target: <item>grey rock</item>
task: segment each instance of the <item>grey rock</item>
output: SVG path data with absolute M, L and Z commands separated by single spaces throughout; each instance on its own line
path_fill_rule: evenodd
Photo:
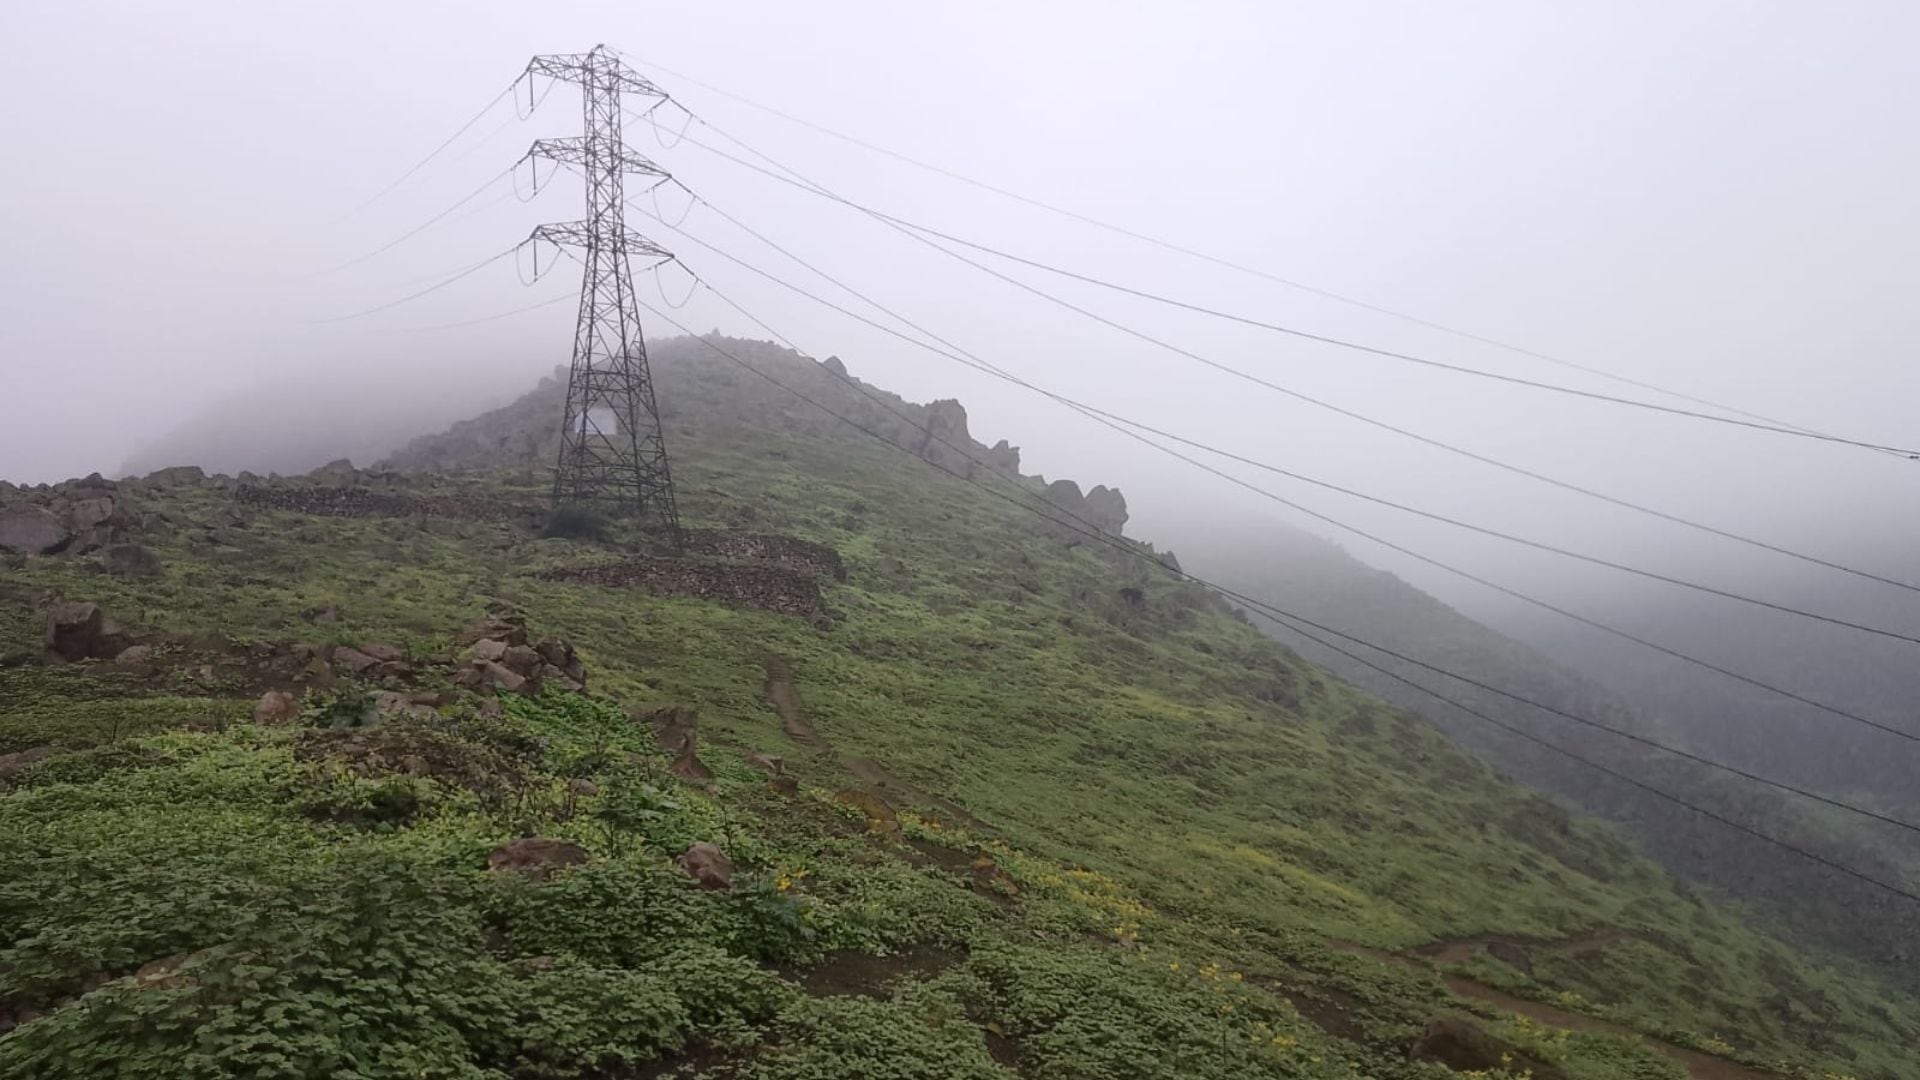
M 0 511 L 0 548 L 22 554 L 35 555 L 53 554 L 65 549 L 73 539 L 73 530 L 58 517 L 42 508 L 29 505 L 18 505 Z

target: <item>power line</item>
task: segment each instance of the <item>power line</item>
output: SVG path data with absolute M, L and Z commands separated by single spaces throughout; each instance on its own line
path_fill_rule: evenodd
M 375 249 L 336 265 L 317 272 L 314 276 L 321 276 L 338 272 L 373 259 L 432 227 L 448 217 L 515 171 L 518 163 L 494 175 L 470 192 L 426 221 L 385 244 Z M 493 202 L 504 201 L 505 196 L 515 193 L 509 190 Z
M 512 93 L 519 80 L 505 87 L 477 113 L 418 162 L 372 196 L 343 214 L 336 221 L 345 219 L 373 204 L 400 186 L 436 158 L 490 112 L 501 101 Z
M 1918 637 L 1826 615 L 1582 553 L 1372 495 L 1214 447 L 1056 395 L 1016 379 L 1019 384 L 1075 409 L 1090 412 L 1221 456 L 1318 487 L 1495 538 L 1662 583 L 1850 629 L 1920 645 Z M 895 318 L 932 337 L 930 332 L 878 304 L 811 265 L 696 195 L 699 201 L 765 243 Z M 1410 555 L 1415 553 L 1374 536 L 1216 470 L 1208 470 L 1299 511 Z M 987 373 L 1012 378 L 996 368 Z M 1920 591 L 1903 583 L 1893 582 L 1904 588 Z M 691 235 L 676 229 L 683 237 Z
M 496 321 L 566 302 L 578 302 L 578 296 L 574 293 L 560 295 L 541 301 L 494 314 L 472 319 L 430 325 L 404 328 L 409 332 L 428 332 L 463 327 Z
M 1761 775 L 1529 698 L 1288 612 L 1288 617 L 1394 658 L 1547 713 L 1757 783 L 1920 834 L 1919 825 Z M 791 340 L 705 280 L 696 276 L 697 284 L 804 358 L 807 354 Z M 919 426 L 912 418 L 898 410 L 857 380 L 837 372 L 829 372 L 904 421 Z M 930 432 L 929 436 L 969 458 L 975 465 L 985 465 L 968 449 Z M 1052 507 L 1089 525 L 1064 508 Z M 1202 582 L 1221 592 L 1223 587 Z
M 701 203 L 795 261 L 891 317 L 948 346 L 944 349 L 913 337 L 810 292 L 679 229 L 673 230 L 685 239 L 788 290 L 913 345 L 1047 397 L 1170 456 L 1395 551 L 1570 620 L 1734 680 L 1906 740 L 1920 742 L 1920 737 L 1904 730 L 1756 679 L 1558 606 L 1415 551 L 1312 510 L 1196 460 L 1117 425 L 1121 423 L 1144 426 L 1040 387 L 966 352 L 828 274 L 703 199 Z
M 313 323 L 330 323 L 346 321 L 388 310 L 437 291 L 467 277 L 491 264 L 516 253 L 521 245 L 515 245 L 453 274 L 426 288 L 386 303 L 349 314 L 322 319 L 308 320 Z
M 1768 423 L 1711 414 L 1484 370 L 1316 333 L 1183 300 L 1057 266 L 962 237 L 860 204 L 807 182 L 797 181 L 688 136 L 683 140 L 729 161 L 819 197 L 824 197 L 881 220 L 1022 265 L 1145 300 L 1321 344 L 1431 368 L 1594 401 L 1753 430 L 1861 448 L 1920 460 L 1920 450 L 1910 449 Z
M 703 124 L 793 177 L 812 191 L 870 216 L 941 253 L 1059 305 L 1155 345 L 1304 402 L 1422 443 L 1529 479 L 1699 531 L 1840 572 L 1911 591 L 1920 591 L 1908 583 L 1795 551 L 1569 482 L 1457 446 L 1319 399 L 1192 352 L 1120 324 L 976 262 L 886 217 L 841 197 L 767 155 L 702 120 Z M 743 162 L 757 171 L 767 171 Z
M 650 61 L 642 61 L 681 80 L 788 121 L 873 152 L 974 187 L 1106 231 L 1303 292 L 1467 340 L 1696 404 L 1805 434 L 1821 434 L 1811 428 L 1767 416 L 1465 330 L 1275 274 L 1112 223 L 938 166 L 791 114 Z M 713 127 L 676 101 L 689 117 Z
M 1384 673 L 1477 717 L 1547 747 L 1563 755 L 1697 813 L 1834 870 L 1919 904 L 1919 895 L 1714 812 L 1512 726 L 1507 725 L 1382 668 Z M 665 322 L 780 389 L 896 451 L 909 454 L 903 447 L 775 378 L 704 337 L 695 336 L 689 328 L 642 300 L 640 304 Z M 1088 537 L 1176 575 L 1284 619 L 1294 618 L 1287 612 L 1160 563 L 1129 545 L 1093 528 L 1082 528 L 1054 516 L 1048 520 L 1083 533 Z M 927 464 L 1038 517 L 1048 517 L 1031 505 L 1012 498 L 934 461 Z M 939 438 L 923 425 L 914 424 L 931 437 Z M 1344 651 L 1328 643 L 1321 642 L 1338 653 Z M 1354 656 L 1355 660 L 1373 668 L 1372 664 Z M 1312 639 L 1311 634 L 1295 630 Z M 954 445 L 941 438 L 944 445 Z

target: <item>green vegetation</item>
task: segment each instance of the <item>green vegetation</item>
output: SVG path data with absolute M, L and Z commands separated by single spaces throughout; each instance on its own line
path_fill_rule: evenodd
M 16 581 L 98 602 L 136 634 L 241 654 L 255 641 L 390 642 L 429 656 L 492 601 L 516 604 L 539 634 L 565 635 L 588 665 L 590 693 L 507 698 L 503 715 L 451 704 L 432 717 L 362 723 L 353 687 L 308 699 L 296 724 L 256 726 L 244 673 L 174 671 L 163 646 L 152 678 L 102 664 L 0 667 L 0 753 L 47 745 L 67 750 L 21 769 L 0 799 L 0 1001 L 19 1024 L 0 1038 L 0 1077 L 562 1077 L 616 1075 L 645 1063 L 770 1080 L 852 1077 L 1349 1078 L 1442 1080 L 1444 1067 L 1407 1060 L 1407 1047 L 1434 1016 L 1478 1013 L 1488 1031 L 1578 1079 L 1678 1077 L 1668 1060 L 1627 1038 L 1561 1032 L 1449 994 L 1430 968 L 1356 953 L 1494 932 L 1549 940 L 1610 926 L 1639 935 L 1603 952 L 1538 956 L 1531 975 L 1476 959 L 1474 972 L 1515 992 L 1800 1076 L 1896 1080 L 1920 1042 L 1916 1003 L 1759 935 L 1729 907 L 1684 889 L 1605 830 L 1505 781 L 1424 723 L 1300 661 L 1200 591 L 1051 537 L 1005 504 L 878 448 L 765 426 L 708 425 L 675 447 L 688 525 L 782 532 L 838 548 L 849 580 L 824 582 L 827 623 L 542 578 L 541 570 L 609 561 L 617 541 L 542 535 L 520 526 L 422 518 L 340 518 L 245 510 L 212 483 L 125 495 L 184 524 L 151 539 L 167 570 L 153 581 L 104 578 L 65 558 L 31 559 Z M 695 706 L 708 781 L 684 781 L 629 709 L 671 702 Z M 572 841 L 590 858 L 544 877 L 488 870 L 488 852 L 523 835 Z M 786 658 L 815 738 L 793 739 L 761 694 L 767 654 Z M 695 841 L 718 844 L 734 862 L 731 890 L 699 890 L 673 860 Z M 525 498 L 535 476 L 408 481 L 408 489 Z M 900 812 L 897 836 L 839 796 L 881 790 Z M 778 753 L 798 792 L 782 794 L 748 758 Z M 30 605 L 11 604 L 5 641 L 31 640 Z

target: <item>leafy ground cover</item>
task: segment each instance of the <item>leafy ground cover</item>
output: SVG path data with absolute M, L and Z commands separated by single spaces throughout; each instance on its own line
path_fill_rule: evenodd
M 391 642 L 428 656 L 489 603 L 514 604 L 540 632 L 567 636 L 591 670 L 589 692 L 506 698 L 502 716 L 462 705 L 344 733 L 317 696 L 292 726 L 254 725 L 245 674 L 108 664 L 0 667 L 0 751 L 59 749 L 15 773 L 0 799 L 1 1075 L 542 1077 L 701 1074 L 755 1077 L 1447 1077 L 1443 1066 L 1409 1060 L 1408 1048 L 1437 1015 L 1471 1015 L 1508 1044 L 1575 1079 L 1679 1077 L 1677 1066 L 1632 1038 L 1559 1031 L 1448 993 L 1435 972 L 1335 947 L 1402 950 L 1440 939 L 1500 934 L 1553 940 L 1608 926 L 1637 935 L 1603 951 L 1536 957 L 1525 972 L 1486 954 L 1468 962 L 1477 979 L 1785 1074 L 1889 1080 L 1910 1074 L 1920 1021 L 1914 1002 L 1754 932 L 1731 899 L 1686 890 L 1606 830 L 1506 781 L 1427 725 L 1298 660 L 1198 589 L 1052 536 L 1002 502 L 878 448 L 761 427 L 708 429 L 679 447 L 683 513 L 697 526 L 775 531 L 836 547 L 848 580 L 824 582 L 824 621 L 549 580 L 542 572 L 614 559 L 631 535 L 551 537 L 519 524 L 404 517 L 330 518 L 241 506 L 213 481 L 122 491 L 139 513 L 168 515 L 145 536 L 165 565 L 158 579 L 113 579 L 70 557 L 34 559 L 7 574 L 0 641 L 35 641 L 42 595 L 91 599 L 148 640 L 243 652 L 254 642 Z M 696 709 L 707 779 L 685 780 L 633 711 L 676 702 Z M 523 835 L 570 840 L 589 858 L 545 877 L 489 871 L 488 852 Z M 700 890 L 673 860 L 696 841 L 718 844 L 736 864 L 730 891 Z M 796 741 L 764 696 L 768 655 L 784 660 L 813 737 Z M 536 476 L 397 481 L 406 489 L 522 499 Z M 789 784 L 773 786 L 754 756 L 779 754 Z

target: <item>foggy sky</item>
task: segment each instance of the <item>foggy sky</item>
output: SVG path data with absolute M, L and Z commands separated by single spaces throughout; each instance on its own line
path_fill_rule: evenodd
M 506 101 L 392 195 L 355 210 L 504 89 L 534 52 L 578 52 L 604 40 L 709 121 L 847 196 L 941 228 L 1151 289 L 1370 344 L 1608 392 L 1638 392 L 1105 234 L 858 150 L 648 68 L 649 60 L 930 162 L 1301 282 L 1788 420 L 1881 442 L 1916 443 L 1920 169 L 1920 9 L 1908 3 L 1034 4 L 152 4 L 17 0 L 0 11 L 13 85 L 0 117 L 0 227 L 10 257 L 0 262 L 0 478 L 34 482 L 118 468 L 142 446 L 227 397 L 263 386 L 293 386 L 272 407 L 350 427 L 371 401 L 417 401 L 427 428 L 518 391 L 567 358 L 573 309 L 567 302 L 479 325 L 434 329 L 572 293 L 572 263 L 527 288 L 505 260 L 432 295 L 365 318 L 325 322 L 402 296 L 514 244 L 536 223 L 579 217 L 579 182 L 565 175 L 525 204 L 498 184 L 443 224 L 349 267 L 504 170 L 534 138 L 578 133 L 578 93 L 561 86 L 523 123 Z M 1799 567 L 1486 469 L 1255 388 L 1047 305 L 832 205 L 635 126 L 628 140 L 716 205 L 951 340 L 1052 389 L 1314 476 L 1585 551 L 1744 588 Z M 1077 303 L 1315 396 L 1572 481 L 1833 558 L 1914 574 L 1920 463 L 1492 385 L 1172 312 L 1017 268 L 1006 269 Z M 912 399 L 961 398 L 977 438 L 1021 445 L 1027 471 L 1123 487 L 1142 538 L 1174 533 L 1223 503 L 1298 519 L 1032 396 L 818 309 L 638 217 L 631 222 L 807 350 Z M 1506 581 L 1563 597 L 1614 597 L 1618 578 L 1226 464 L 1253 483 Z M 1501 609 L 1480 591 L 1318 523 L 1318 531 L 1475 613 Z M 685 230 L 810 288 L 833 290 L 698 207 Z M 709 296 L 671 314 L 696 330 L 768 336 Z M 677 302 L 688 278 L 668 270 L 660 286 Z M 1886 616 L 1920 628 L 1920 604 Z M 662 193 L 670 220 L 685 197 Z

